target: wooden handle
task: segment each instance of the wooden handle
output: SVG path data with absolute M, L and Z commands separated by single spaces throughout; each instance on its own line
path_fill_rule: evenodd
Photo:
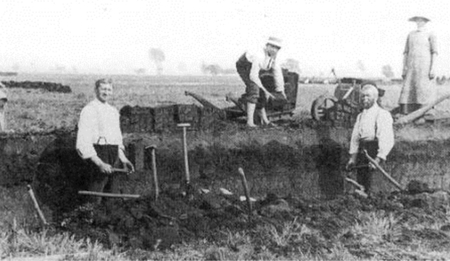
M 128 173 L 130 172 L 126 169 L 124 169 L 112 168 L 112 171 L 116 173 Z
M 402 186 L 386 172 L 373 158 L 371 158 L 367 152 L 367 150 L 364 150 L 365 155 L 370 162 L 386 177 L 389 181 L 401 191 L 403 190 Z
M 364 187 L 358 183 L 354 180 L 349 178 L 345 178 L 346 181 L 350 183 L 356 187 L 360 190 L 364 190 Z
M 153 174 L 155 194 L 155 200 L 157 200 L 159 196 L 159 187 L 157 175 L 156 160 L 156 149 L 153 149 L 152 152 L 152 164 Z
M 184 161 L 186 185 L 190 183 L 190 176 L 189 167 L 188 156 L 187 141 L 186 132 L 186 128 L 183 128 L 183 135 L 182 137 L 183 147 Z M 191 125 L 188 123 L 184 123 L 186 124 L 178 124 L 178 126 L 186 127 Z
M 248 206 L 249 212 L 250 217 L 252 214 L 252 206 L 250 198 L 250 192 L 249 194 L 248 184 L 246 179 L 245 174 L 242 168 L 238 168 L 238 171 L 241 177 L 243 186 L 244 187 L 244 191 L 246 198 Z
M 34 204 L 34 206 L 37 211 L 40 218 L 44 225 L 48 225 L 48 224 L 43 213 L 40 208 L 38 203 L 36 199 L 33 191 L 31 185 L 27 185 L 28 191 L 32 200 Z
M 176 125 L 178 126 L 176 127 L 189 127 L 192 125 L 189 123 L 181 123 Z
M 106 193 L 102 192 L 84 191 L 78 191 L 78 194 L 85 195 L 97 196 L 102 197 L 121 198 L 140 198 L 140 195 L 132 194 L 124 194 Z
M 418 118 L 422 116 L 428 111 L 435 106 L 446 99 L 450 98 L 450 94 L 447 94 L 439 98 L 433 102 L 413 112 L 398 119 L 394 124 L 401 125 L 401 124 L 405 124 L 409 122 L 413 121 Z

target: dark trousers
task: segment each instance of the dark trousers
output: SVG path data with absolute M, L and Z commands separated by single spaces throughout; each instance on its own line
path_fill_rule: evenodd
M 372 141 L 360 141 L 356 165 L 359 166 L 364 166 L 357 169 L 356 178 L 358 183 L 362 185 L 367 193 L 371 191 L 372 180 L 373 170 L 369 168 L 369 161 L 365 155 L 364 150 L 366 150 L 371 158 L 376 158 L 378 151 L 378 143 L 377 139 Z
M 90 169 L 88 177 L 89 181 L 88 184 L 88 190 L 95 192 L 104 192 L 119 193 L 119 187 L 118 180 L 115 173 L 109 174 L 102 173 L 97 166 L 93 163 L 89 161 L 88 164 L 90 165 L 89 169 Z M 97 143 L 94 147 L 96 151 L 99 158 L 104 162 L 114 167 L 118 167 L 119 160 L 118 157 L 118 145 L 97 145 Z M 101 197 L 96 197 L 98 198 L 92 199 L 96 202 L 101 202 Z
M 257 109 L 265 108 L 267 106 L 268 100 L 264 91 L 261 90 L 257 84 L 250 79 L 250 74 L 252 63 L 247 60 L 245 52 L 239 59 L 236 63 L 236 68 L 238 73 L 240 77 L 243 81 L 245 83 L 246 87 L 245 93 L 241 96 L 241 100 L 246 103 L 252 103 L 256 104 Z M 261 73 L 264 71 L 260 71 L 260 75 Z M 268 91 L 272 91 L 269 88 Z

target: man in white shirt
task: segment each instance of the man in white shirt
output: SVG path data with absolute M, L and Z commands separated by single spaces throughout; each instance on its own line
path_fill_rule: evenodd
M 81 111 L 78 128 L 76 144 L 76 148 L 79 154 L 91 167 L 92 171 L 89 175 L 89 191 L 103 192 L 108 185 L 110 192 L 116 193 L 118 189 L 113 169 L 122 163 L 129 172 L 133 172 L 134 168 L 132 164 L 125 155 L 124 148 L 120 126 L 120 116 L 118 110 L 107 102 L 112 98 L 113 90 L 113 85 L 111 79 L 101 79 L 96 81 L 95 86 L 96 99 L 87 104 Z
M 265 72 L 271 72 L 274 77 L 275 92 L 279 93 L 282 97 L 286 98 L 284 87 L 284 80 L 282 70 L 276 59 L 277 54 L 281 47 L 281 40 L 274 37 L 270 37 L 267 42 L 265 48 L 256 52 L 245 52 L 236 63 L 237 71 L 247 87 L 245 93 L 241 98 L 246 104 L 247 122 L 247 126 L 252 127 L 257 127 L 254 123 L 254 113 L 257 108 L 263 124 L 267 125 L 271 124 L 267 117 L 266 110 L 265 108 L 269 99 L 275 98 L 263 85 L 260 79 L 260 75 Z
M 372 85 L 365 85 L 361 91 L 362 99 L 363 111 L 358 115 L 357 120 L 354 126 L 350 143 L 350 151 L 349 149 L 350 158 L 347 164 L 347 169 L 357 166 L 357 182 L 364 186 L 366 192 L 370 192 L 372 177 L 372 173 L 375 168 L 367 159 L 363 150 L 367 150 L 368 154 L 379 163 L 384 162 L 394 145 L 394 141 L 393 120 L 391 114 L 387 111 L 383 109 L 377 104 L 378 94 L 378 89 Z

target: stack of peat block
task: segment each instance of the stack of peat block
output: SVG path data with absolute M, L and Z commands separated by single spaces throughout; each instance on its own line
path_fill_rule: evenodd
M 60 83 L 47 82 L 35 81 L 23 81 L 19 82 L 15 81 L 2 81 L 3 84 L 8 88 L 14 88 L 35 89 L 43 89 L 52 92 L 71 93 L 72 91 L 70 87 L 71 86 L 64 85 Z
M 170 132 L 176 130 L 176 125 L 180 123 L 188 123 L 192 126 L 190 128 L 195 130 L 211 128 L 214 124 L 223 119 L 224 115 L 223 111 L 212 108 L 202 107 L 192 104 L 176 104 L 167 106 L 149 107 L 132 106 L 126 105 L 120 111 L 120 116 L 121 128 L 124 133 L 157 133 Z

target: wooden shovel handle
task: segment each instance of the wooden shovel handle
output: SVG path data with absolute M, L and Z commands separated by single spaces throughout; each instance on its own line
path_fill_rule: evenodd
M 238 168 L 238 171 L 241 177 L 244 189 L 244 191 L 246 198 L 249 210 L 249 214 L 252 215 L 252 206 L 249 192 L 248 185 L 245 175 L 245 174 L 242 168 Z
M 78 191 L 78 194 L 85 195 L 95 196 L 102 197 L 121 198 L 140 198 L 140 195 L 132 194 L 122 194 L 108 193 L 89 191 L 85 191 L 81 190 L 83 191 Z
M 388 179 L 391 183 L 401 191 L 403 190 L 402 186 L 386 172 L 372 157 L 371 158 L 365 149 L 364 151 L 365 155 L 370 162 Z

